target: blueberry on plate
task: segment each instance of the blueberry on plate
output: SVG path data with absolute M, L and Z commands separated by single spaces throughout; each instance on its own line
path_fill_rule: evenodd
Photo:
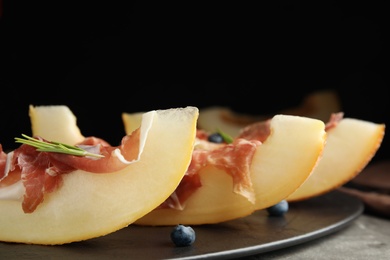
M 223 136 L 219 133 L 214 133 L 208 136 L 208 140 L 209 142 L 218 143 L 223 143 L 224 141 Z
M 270 216 L 283 216 L 287 211 L 288 213 L 289 205 L 287 200 L 283 200 L 278 203 L 272 206 L 267 208 L 267 211 Z
M 179 224 L 175 226 L 171 232 L 170 236 L 172 241 L 176 246 L 181 246 L 179 247 L 192 245 L 194 242 L 196 237 L 195 232 L 193 228 L 189 226 L 186 226 Z

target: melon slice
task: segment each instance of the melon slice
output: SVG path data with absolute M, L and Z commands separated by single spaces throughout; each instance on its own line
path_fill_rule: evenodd
M 59 190 L 46 195 L 43 203 L 33 212 L 27 214 L 23 212 L 20 200 L 0 200 L 0 241 L 49 245 L 62 244 L 94 238 L 111 233 L 127 226 L 157 207 L 174 191 L 184 174 L 190 162 L 194 144 L 196 131 L 196 121 L 198 117 L 198 109 L 194 107 L 151 111 L 144 114 L 141 126 L 142 133 L 147 133 L 142 154 L 138 161 L 117 172 L 96 174 L 79 170 L 63 175 L 63 184 Z M 74 143 L 83 138 L 75 122 L 75 118 L 67 106 L 30 106 L 30 112 L 33 135 L 40 135 L 47 140 Z
M 246 197 L 233 192 L 233 182 L 232 177 L 222 170 L 209 166 L 200 171 L 202 185 L 188 200 L 183 210 L 169 209 L 155 209 L 134 223 L 141 225 L 165 225 L 188 224 L 193 225 L 217 223 L 246 216 L 257 210 L 274 205 L 291 194 L 307 179 L 318 160 L 323 148 L 326 135 L 323 122 L 319 120 L 303 117 L 284 115 L 277 115 L 272 118 L 271 125 L 271 133 L 264 143 L 258 147 L 251 165 L 251 178 L 255 194 L 255 203 L 251 203 Z M 130 131 L 139 124 L 139 114 L 123 113 L 125 128 Z
M 82 141 L 85 137 L 81 133 L 80 129 L 77 125 L 77 118 L 73 113 L 68 106 L 63 105 L 43 106 L 34 106 L 30 105 L 29 110 L 29 115 L 31 124 L 32 134 L 34 135 L 43 137 L 47 140 L 51 140 L 63 143 L 72 145 Z
M 359 174 L 373 158 L 380 146 L 384 137 L 385 131 L 385 125 L 351 118 L 343 118 L 336 127 L 327 131 L 327 139 L 321 160 L 309 178 L 292 194 L 286 199 L 291 202 L 302 200 L 321 195 L 342 186 Z

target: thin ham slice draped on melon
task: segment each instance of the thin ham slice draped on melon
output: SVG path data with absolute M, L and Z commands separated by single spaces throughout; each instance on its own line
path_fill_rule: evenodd
M 139 160 L 141 155 L 149 127 L 147 125 L 141 133 L 141 128 L 136 129 L 132 134 L 124 136 L 119 146 L 113 146 L 104 140 L 96 137 L 88 137 L 76 145 L 84 150 L 104 156 L 98 158 L 87 156 L 78 156 L 61 153 L 39 151 L 34 147 L 27 144 L 23 144 L 13 151 L 9 153 L 5 153 L 0 144 L 0 195 L 2 189 L 15 185 L 20 181 L 24 188 L 22 206 L 24 213 L 32 213 L 43 202 L 45 193 L 50 193 L 58 189 L 62 183 L 62 175 L 71 173 L 76 170 L 82 170 L 93 173 L 112 173 L 123 169 L 130 164 Z M 35 138 L 42 141 L 50 143 L 50 141 L 37 136 Z

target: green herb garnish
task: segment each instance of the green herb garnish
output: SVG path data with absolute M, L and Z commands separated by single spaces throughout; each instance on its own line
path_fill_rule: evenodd
M 217 131 L 222 137 L 225 142 L 229 144 L 233 142 L 233 138 L 229 135 L 223 132 L 219 129 L 217 129 Z
M 22 136 L 26 139 L 16 137 L 15 139 L 17 143 L 20 143 L 29 145 L 34 147 L 37 148 L 37 151 L 46 152 L 51 152 L 60 153 L 78 156 L 84 156 L 97 157 L 99 158 L 104 157 L 103 155 L 91 153 L 78 147 L 65 144 L 57 142 L 51 142 L 53 141 L 48 142 L 42 141 L 32 137 L 22 134 Z

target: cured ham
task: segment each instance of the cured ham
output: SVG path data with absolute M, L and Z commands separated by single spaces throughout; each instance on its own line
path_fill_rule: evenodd
M 124 168 L 129 164 L 136 161 L 139 157 L 142 147 L 140 147 L 140 130 L 136 129 L 131 135 L 124 136 L 119 146 L 112 146 L 102 139 L 94 137 L 87 137 L 80 143 L 76 145 L 86 150 L 105 156 L 101 158 L 97 158 L 85 156 L 77 156 L 60 153 L 38 151 L 35 147 L 25 144 L 23 144 L 8 155 L 4 152 L 0 145 L 0 170 L 2 175 L 0 175 L 0 188 L 8 186 L 16 182 L 21 180 L 25 189 L 23 197 L 22 206 L 24 213 L 32 213 L 44 199 L 44 195 L 58 189 L 62 183 L 62 175 L 70 173 L 76 170 L 82 170 L 93 173 L 110 173 L 118 171 Z M 40 137 L 34 137 L 45 142 L 50 142 Z
M 250 165 L 254 154 L 258 146 L 263 142 L 258 140 L 266 140 L 266 134 L 269 134 L 269 123 L 261 125 L 261 131 L 259 131 L 259 125 L 255 123 L 252 127 L 248 127 L 242 136 L 248 139 L 241 138 L 237 138 L 230 144 L 225 143 L 217 144 L 207 141 L 208 135 L 205 131 L 197 130 L 197 144 L 194 149 L 191 162 L 185 175 L 175 192 L 158 208 L 163 208 L 184 209 L 186 199 L 202 185 L 199 178 L 199 171 L 205 167 L 212 166 L 223 170 L 231 176 L 234 184 L 233 191 L 247 198 L 250 202 L 254 203 L 255 199 L 254 191 L 252 185 L 250 175 Z
M 199 171 L 205 167 L 213 166 L 226 171 L 230 175 L 232 176 L 234 184 L 233 191 L 249 199 L 249 201 L 254 202 L 254 193 L 250 177 L 250 163 L 257 147 L 261 142 L 255 140 L 251 141 L 243 139 L 236 139 L 233 144 L 215 145 L 211 143 L 207 143 L 207 145 L 198 145 L 199 147 L 195 146 L 192 156 L 192 159 L 185 175 L 176 190 L 159 208 L 168 208 L 183 209 L 186 199 L 191 196 L 192 193 L 202 186 L 199 177 Z M 210 150 L 206 149 L 203 147 L 214 147 Z M 200 141 L 201 143 L 206 141 Z
M 336 127 L 340 121 L 344 118 L 344 113 L 342 112 L 338 112 L 340 113 L 332 113 L 329 120 L 328 121 L 325 126 L 325 130 L 328 131 L 332 128 Z
M 54 164 L 60 166 L 65 165 L 77 169 L 95 173 L 104 173 L 117 171 L 126 167 L 129 162 L 135 161 L 138 157 L 139 152 L 138 148 L 139 138 L 139 132 L 137 129 L 133 134 L 123 137 L 120 145 L 115 147 L 110 145 L 103 140 L 95 137 L 88 137 L 81 143 L 77 144 L 78 147 L 81 147 L 86 150 L 92 150 L 96 153 L 105 156 L 102 158 L 97 158 L 74 156 L 64 156 L 58 153 L 50 153 L 50 157 L 52 158 Z

